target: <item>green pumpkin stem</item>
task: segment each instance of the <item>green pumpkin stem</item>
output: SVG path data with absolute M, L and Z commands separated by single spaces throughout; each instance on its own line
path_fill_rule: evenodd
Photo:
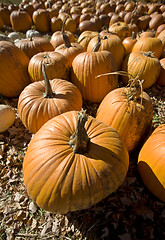
M 89 140 L 90 140 L 88 136 L 85 128 L 85 124 L 88 119 L 88 115 L 87 115 L 85 110 L 82 109 L 81 111 L 77 113 L 77 118 L 76 129 L 74 133 L 70 138 L 70 140 L 68 144 L 72 147 L 74 153 L 82 154 L 88 152 L 88 146 Z
M 42 64 L 42 71 L 44 79 L 45 87 L 45 93 L 43 94 L 44 96 L 44 98 L 54 98 L 55 96 L 55 94 L 52 90 L 49 79 L 48 79 L 45 69 L 45 64 Z

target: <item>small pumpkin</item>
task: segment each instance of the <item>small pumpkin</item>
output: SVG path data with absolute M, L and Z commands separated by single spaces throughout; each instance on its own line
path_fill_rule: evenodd
M 34 133 L 38 131 L 44 123 L 46 123 L 50 119 L 58 115 L 68 111 L 75 110 L 80 110 L 82 106 L 82 97 L 79 90 L 73 84 L 68 81 L 60 79 L 52 79 L 50 82 L 46 73 L 44 63 L 42 66 L 42 71 L 44 76 L 44 80 L 32 83 L 27 86 L 21 93 L 19 97 L 18 104 L 18 113 L 20 118 L 25 126 L 30 132 Z
M 151 135 L 144 144 L 141 149 L 139 153 L 138 160 L 138 165 L 137 163 L 138 170 L 143 181 L 147 188 L 159 199 L 164 202 L 165 202 L 165 124 L 161 124 L 155 129 Z
M 15 113 L 13 109 L 8 105 L 2 104 L 0 104 L 0 133 L 4 132 L 13 125 L 13 124 L 15 120 Z
M 64 214 L 70 211 L 74 211 L 87 208 L 95 204 L 115 191 L 123 182 L 128 171 L 129 157 L 128 153 L 116 130 L 90 116 L 86 116 L 85 110 L 80 112 L 74 111 L 67 112 L 53 118 L 43 125 L 31 140 L 24 158 L 23 167 L 24 182 L 29 196 L 40 208 L 52 212 Z

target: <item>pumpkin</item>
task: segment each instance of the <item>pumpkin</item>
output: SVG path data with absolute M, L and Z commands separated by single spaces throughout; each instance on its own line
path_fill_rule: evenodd
M 28 71 L 32 82 L 36 81 L 40 81 L 43 80 L 42 68 L 42 64 L 46 64 L 46 70 L 48 77 L 50 80 L 56 78 L 64 79 L 68 80 L 69 78 L 69 73 L 68 62 L 66 58 L 61 54 L 57 52 L 52 51 L 49 51 L 45 52 L 41 52 L 36 54 L 30 59 L 28 67 Z
M 161 68 L 160 73 L 157 79 L 156 84 L 157 84 L 162 87 L 165 87 L 165 58 L 161 58 L 163 59 L 160 59 Z
M 68 36 L 66 35 L 68 34 L 63 33 L 64 43 L 65 44 L 62 44 L 57 47 L 56 46 L 55 52 L 57 52 L 63 55 L 67 58 L 68 62 L 68 67 L 71 67 L 73 59 L 80 53 L 84 52 L 84 48 L 78 43 L 71 43 Z
M 82 47 L 83 45 L 83 47 L 86 52 L 87 48 L 87 47 L 91 39 L 96 36 L 98 37 L 98 32 L 94 31 L 83 31 L 79 36 L 77 41 Z
M 64 33 L 63 27 L 61 31 L 57 31 L 52 34 L 50 41 L 50 42 L 53 46 L 55 50 L 56 48 L 56 47 L 62 44 L 64 44 L 63 35 L 63 31 Z M 74 37 L 73 33 L 69 32 L 71 31 L 66 30 L 65 33 L 68 35 L 70 42 L 74 42 L 75 41 L 75 37 Z
M 109 34 L 104 34 L 104 36 L 100 36 L 100 46 L 99 51 L 105 50 L 110 51 L 116 63 L 117 69 L 117 70 L 121 70 L 120 69 L 124 56 L 124 47 L 121 40 L 117 35 Z M 93 51 L 92 50 L 93 48 L 96 44 L 98 40 L 98 35 L 96 38 L 96 36 L 92 38 L 88 44 L 87 48 L 87 52 Z
M 11 25 L 14 31 L 19 32 L 25 32 L 30 29 L 31 29 L 32 23 L 32 19 L 28 13 L 24 10 L 19 9 L 19 10 L 12 11 L 10 15 L 10 19 Z
M 0 133 L 4 132 L 13 125 L 13 124 L 15 120 L 15 113 L 13 109 L 8 105 L 2 104 L 0 104 Z
M 141 149 L 138 158 L 138 163 L 137 165 L 139 173 L 144 183 L 149 190 L 158 198 L 162 201 L 165 202 L 165 124 L 161 124 L 155 129 L 151 135 L 144 144 Z
M 41 37 L 41 33 L 38 31 L 33 29 L 29 29 L 26 33 L 26 38 L 37 37 Z
M 44 77 L 44 81 L 40 81 L 29 84 L 21 93 L 19 97 L 18 104 L 18 113 L 20 118 L 25 126 L 30 132 L 34 133 L 38 131 L 44 123 L 53 117 L 68 111 L 75 110 L 80 110 L 82 106 L 82 97 L 79 90 L 71 83 L 65 80 L 59 79 L 52 79 L 50 82 L 47 76 L 44 65 L 42 67 Z
M 143 142 L 146 136 L 150 131 L 153 115 L 153 108 L 151 100 L 149 96 L 146 92 L 140 90 L 140 86 L 136 85 L 132 85 L 132 87 L 124 87 L 115 89 L 108 93 L 102 101 L 99 106 L 97 111 L 96 118 L 97 119 L 109 125 L 117 130 L 121 138 L 125 144 L 127 149 L 129 153 L 137 149 Z
M 77 86 L 81 93 L 84 100 L 91 102 L 95 102 L 97 103 L 101 102 L 107 93 L 114 89 L 118 86 L 118 80 L 117 76 L 113 75 L 114 76 L 102 76 L 101 79 L 96 78 L 96 76 L 103 73 L 116 71 L 116 64 L 113 57 L 111 53 L 105 50 L 99 51 L 98 52 L 99 47 L 98 43 L 93 49 L 93 51 L 89 52 L 84 52 L 77 55 L 73 60 L 71 70 L 71 76 L 70 81 Z
M 116 22 L 109 26 L 109 31 L 114 33 L 118 35 L 120 38 L 122 42 L 125 38 L 130 36 L 131 34 L 129 27 L 129 25 L 127 23 L 118 21 L 119 22 Z
M 51 18 L 51 24 L 50 22 L 51 26 L 51 32 L 53 32 L 53 33 L 57 31 L 60 31 L 62 27 L 62 23 L 63 23 L 61 19 L 57 17 L 56 18 L 55 16 Z
M 7 6 L 6 6 L 2 3 L 1 2 L 0 9 L 0 16 L 2 19 L 5 26 L 11 26 L 10 17 L 10 12 Z
M 45 9 L 40 9 L 40 8 L 36 10 L 33 13 L 32 17 L 36 30 L 40 32 L 46 33 L 50 32 L 51 25 L 50 24 L 50 16 L 49 12 Z
M 16 46 L 20 49 L 30 58 L 31 58 L 35 55 L 40 52 L 53 51 L 54 49 L 54 48 L 48 39 L 43 37 L 29 37 L 31 38 L 22 39 L 15 43 Z
M 17 97 L 26 85 L 28 85 L 31 81 L 28 73 L 28 69 L 29 59 L 24 52 L 23 52 L 12 43 L 8 41 L 0 41 L 0 63 L 1 61 L 0 68 L 0 94 L 7 97 Z
M 138 51 L 140 52 L 132 52 L 128 55 L 125 58 L 122 65 L 122 70 L 128 72 L 129 74 L 129 76 L 128 77 L 124 76 L 121 76 L 122 80 L 122 82 L 126 85 L 128 84 L 128 80 L 133 76 L 134 78 L 138 77 L 138 79 L 143 80 L 144 80 L 143 85 L 143 89 L 146 89 L 152 86 L 156 81 L 159 75 L 161 67 L 160 62 L 158 58 L 154 57 L 154 55 L 150 52 Z
M 161 55 L 163 50 L 163 46 L 162 42 L 159 38 L 153 37 L 142 37 L 144 38 L 139 38 L 136 43 L 135 43 L 133 47 L 132 52 L 137 51 L 135 52 L 139 51 L 152 52 L 155 57 L 160 58 Z
M 162 41 L 163 45 L 163 51 L 165 48 L 165 29 L 159 33 L 157 37 L 158 38 Z
M 90 116 L 86 116 L 85 111 L 78 112 L 76 111 L 70 111 L 53 118 L 43 125 L 31 140 L 24 158 L 23 167 L 24 182 L 29 196 L 39 207 L 48 211 L 58 213 L 64 214 L 70 211 L 74 211 L 87 208 L 95 204 L 115 191 L 123 182 L 128 171 L 129 157 L 128 153 L 116 130 Z
M 125 38 L 122 43 L 124 47 L 125 50 L 124 55 L 125 56 L 126 56 L 131 53 L 134 46 L 137 41 L 137 37 L 136 39 L 135 34 L 136 33 L 132 32 L 132 36 L 130 37 Z

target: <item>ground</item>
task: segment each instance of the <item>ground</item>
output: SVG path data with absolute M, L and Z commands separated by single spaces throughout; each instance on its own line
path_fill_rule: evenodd
M 44 239 L 75 240 L 138 240 L 160 240 L 165 239 L 165 204 L 155 197 L 144 185 L 139 175 L 137 168 L 138 149 L 130 155 L 130 166 L 125 180 L 118 190 L 97 204 L 87 209 L 70 213 L 63 215 L 48 212 L 41 209 L 28 197 L 23 181 L 22 164 L 27 147 L 32 135 L 24 126 L 19 118 L 17 111 L 17 106 L 18 98 L 11 99 L 5 98 L 1 96 L 0 103 L 7 103 L 15 109 L 16 117 L 15 123 L 6 131 L 0 134 L 0 240 Z M 154 114 L 152 126 L 153 129 L 162 123 L 165 123 L 165 89 L 155 85 L 146 91 L 152 99 L 154 110 Z M 98 105 L 96 104 L 84 103 L 84 107 L 90 115 L 95 116 Z

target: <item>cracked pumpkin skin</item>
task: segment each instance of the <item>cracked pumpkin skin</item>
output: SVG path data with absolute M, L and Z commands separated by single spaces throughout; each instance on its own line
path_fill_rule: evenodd
M 24 182 L 28 193 L 31 199 L 40 207 L 48 211 L 64 214 L 70 211 L 74 211 L 87 208 L 98 202 L 116 190 L 121 185 L 124 180 L 128 170 L 129 160 L 129 156 L 125 146 L 121 140 L 116 130 L 90 116 L 88 118 L 85 124 L 85 130 L 89 139 L 87 146 L 87 148 L 84 153 L 74 153 L 72 148 L 69 144 L 70 140 L 73 144 L 72 137 L 76 129 L 76 125 L 77 111 L 69 111 L 71 112 L 64 113 L 50 120 L 45 124 L 41 128 L 33 137 L 29 145 L 24 159 L 23 166 Z
M 106 96 L 101 103 L 97 111 L 96 119 L 105 123 L 116 129 L 121 137 L 127 148 L 128 152 L 132 152 L 138 147 L 140 143 L 144 141 L 146 133 L 150 131 L 151 124 L 153 116 L 153 107 L 149 95 L 145 92 L 142 93 L 142 105 L 141 102 L 141 98 L 139 98 L 135 101 L 136 100 L 129 100 L 127 95 L 130 88 L 119 88 L 112 91 L 108 94 Z

